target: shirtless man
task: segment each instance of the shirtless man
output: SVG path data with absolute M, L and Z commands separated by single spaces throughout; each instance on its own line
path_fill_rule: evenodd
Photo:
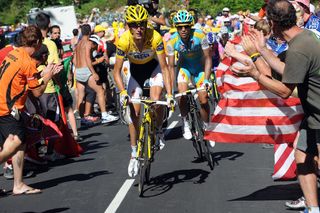
M 98 102 L 101 112 L 101 123 L 109 123 L 118 120 L 118 118 L 107 113 L 106 110 L 105 92 L 102 86 L 97 84 L 99 77 L 93 68 L 91 59 L 92 51 L 96 50 L 99 42 L 99 38 L 94 36 L 89 37 L 91 30 L 90 25 L 86 24 L 81 26 L 82 38 L 78 43 L 74 52 L 74 56 L 75 74 L 77 82 L 76 86 L 78 93 L 77 105 L 76 106 L 78 111 L 85 95 L 85 86 L 91 87 L 96 93 L 98 98 Z

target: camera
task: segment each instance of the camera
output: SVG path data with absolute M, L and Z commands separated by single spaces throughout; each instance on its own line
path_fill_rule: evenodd
M 150 5 L 151 4 L 151 0 L 138 0 L 138 3 L 143 5 L 148 4 Z
M 127 3 L 128 6 L 133 5 L 139 4 L 144 6 L 144 7 L 148 12 L 148 14 L 152 16 L 156 14 L 156 10 L 157 9 L 153 8 L 152 0 L 128 0 Z

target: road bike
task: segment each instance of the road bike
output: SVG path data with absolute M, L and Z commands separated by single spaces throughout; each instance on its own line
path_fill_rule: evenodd
M 158 105 L 163 105 L 167 106 L 167 101 L 155 101 L 143 98 L 141 99 L 133 99 L 129 100 L 134 104 L 143 104 L 143 113 L 142 118 L 140 123 L 138 143 L 137 153 L 139 164 L 139 179 L 138 188 L 140 198 L 143 194 L 144 190 L 144 184 L 149 184 L 150 180 L 151 164 L 154 160 L 154 155 L 157 150 L 159 150 L 159 144 L 156 144 L 157 138 L 155 123 L 156 121 L 155 107 Z
M 210 151 L 209 142 L 204 140 L 204 133 L 203 122 L 200 115 L 199 107 L 198 105 L 195 97 L 199 91 L 206 91 L 206 88 L 201 87 L 203 88 L 199 88 L 188 90 L 184 92 L 176 94 L 175 97 L 176 98 L 183 96 L 187 96 L 187 101 L 189 109 L 189 111 L 187 115 L 187 120 L 188 120 L 192 135 L 193 147 L 195 148 L 198 158 L 202 160 L 204 156 L 205 157 L 211 170 L 213 170 L 214 164 L 213 158 Z

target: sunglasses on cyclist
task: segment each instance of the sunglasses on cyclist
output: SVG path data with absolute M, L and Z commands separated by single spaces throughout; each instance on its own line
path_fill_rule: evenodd
M 191 28 L 191 25 L 179 25 L 175 27 L 179 30 L 181 30 L 183 27 L 187 29 Z
M 146 28 L 147 26 L 147 22 L 145 21 L 141 22 L 138 22 L 128 23 L 129 28 L 139 28 L 137 27 Z

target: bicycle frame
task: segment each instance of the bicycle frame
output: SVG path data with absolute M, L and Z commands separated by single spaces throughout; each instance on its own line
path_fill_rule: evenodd
M 142 196 L 143 192 L 144 182 L 148 183 L 149 181 L 151 167 L 151 163 L 153 160 L 155 143 L 156 139 L 155 124 L 155 118 L 153 106 L 157 104 L 162 105 L 167 105 L 167 102 L 161 101 L 157 101 L 138 99 L 131 99 L 132 104 L 143 104 L 143 115 L 140 124 L 137 154 L 140 163 L 139 180 L 138 190 L 139 188 L 139 196 Z
M 204 153 L 209 165 L 212 170 L 213 168 L 213 159 L 208 146 L 208 142 L 203 139 L 204 133 L 202 120 L 200 117 L 200 112 L 194 96 L 196 92 L 206 90 L 205 88 L 197 88 L 192 90 L 188 90 L 185 92 L 177 94 L 175 97 L 179 97 L 185 95 L 187 96 L 188 100 L 189 111 L 188 114 L 187 114 L 193 136 L 193 145 L 197 153 L 199 158 L 202 159 Z M 205 143 L 202 145 L 203 141 Z

